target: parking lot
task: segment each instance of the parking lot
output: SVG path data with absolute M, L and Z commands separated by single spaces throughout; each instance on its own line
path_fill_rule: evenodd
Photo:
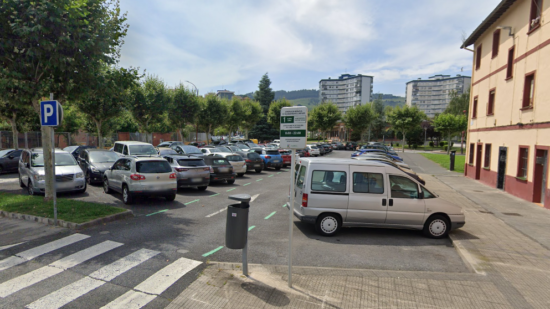
M 86 234 L 97 235 L 109 239 L 161 251 L 174 257 L 183 256 L 198 260 L 240 262 L 241 251 L 224 248 L 225 232 L 226 206 L 231 203 L 229 195 L 243 193 L 250 194 L 254 200 L 251 204 L 249 224 L 249 263 L 282 265 L 287 263 L 288 245 L 288 208 L 283 206 L 287 201 L 289 177 L 289 168 L 278 171 L 271 169 L 258 173 L 247 173 L 233 184 L 212 184 L 205 192 L 194 189 L 179 189 L 175 202 L 168 202 L 163 198 L 143 198 L 128 207 L 122 203 L 120 194 L 105 195 L 100 185 L 89 186 L 84 194 L 63 194 L 59 197 L 107 203 L 130 209 L 135 213 L 135 218 L 111 223 L 86 230 Z M 423 237 L 421 231 L 355 228 L 343 229 L 336 237 L 322 237 L 315 232 L 313 226 L 303 224 L 294 218 L 293 265 L 305 266 L 397 270 L 418 270 L 442 272 L 468 272 L 449 239 L 436 240 Z M 26 194 L 19 187 L 16 174 L 0 175 L 0 191 Z M 350 157 L 351 151 L 334 151 L 326 156 L 336 160 Z

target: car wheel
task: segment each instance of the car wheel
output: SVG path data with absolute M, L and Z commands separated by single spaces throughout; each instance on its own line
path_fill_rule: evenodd
M 205 191 L 207 188 L 207 186 L 200 186 L 196 188 L 200 191 Z
M 25 186 L 21 178 L 21 176 L 19 173 L 19 184 L 21 188 L 25 187 Z
M 450 225 L 449 220 L 445 217 L 441 215 L 433 215 L 425 223 L 423 231 L 425 236 L 432 238 L 439 239 L 447 237 L 448 233 L 450 229 Z
M 234 178 L 233 180 L 227 180 L 227 183 L 230 184 L 234 184 L 235 182 Z
M 127 205 L 131 204 L 133 200 L 130 192 L 127 186 L 128 185 L 124 185 L 123 188 L 122 196 L 124 204 L 128 204 Z
M 171 202 L 175 200 L 176 196 L 174 193 L 173 195 L 169 195 L 165 197 L 168 202 Z
M 32 195 L 31 196 L 36 194 L 33 186 L 32 181 L 29 181 L 28 186 L 27 184 L 27 189 L 28 195 Z
M 279 170 L 281 169 L 281 167 L 277 167 L 274 169 Z
M 333 236 L 340 230 L 341 226 L 341 220 L 339 216 L 334 214 L 323 214 L 318 217 L 316 224 L 316 231 L 320 234 L 324 236 Z
M 244 175 L 244 173 L 240 173 L 239 172 L 238 177 L 243 177 Z
M 112 191 L 109 187 L 108 179 L 105 176 L 103 183 L 103 185 L 104 193 L 109 194 L 113 193 L 112 192 Z
M 255 169 L 256 173 L 261 173 L 262 169 Z

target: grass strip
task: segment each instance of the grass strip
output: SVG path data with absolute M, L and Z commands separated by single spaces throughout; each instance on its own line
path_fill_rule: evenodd
M 450 156 L 445 154 L 437 154 L 421 153 L 421 155 L 434 162 L 446 169 L 449 170 L 450 166 Z M 464 155 L 456 155 L 455 158 L 455 168 L 454 172 L 463 173 L 464 173 L 465 157 Z
M 75 223 L 81 223 L 119 213 L 126 211 L 126 209 L 112 206 L 105 204 L 80 201 L 62 198 L 57 198 L 57 209 L 58 219 Z M 10 212 L 30 215 L 48 218 L 54 218 L 53 205 L 53 201 L 45 202 L 43 197 L 39 196 L 20 195 L 0 192 L 0 210 Z
M 161 213 L 168 211 L 168 209 L 164 209 L 166 210 L 163 210 L 149 214 L 145 215 L 147 216 L 150 216 Z
M 183 204 L 186 205 L 200 201 L 200 199 L 197 199 L 186 203 Z
M 219 246 L 219 247 L 202 255 L 204 257 L 208 256 L 222 249 L 223 247 L 224 246 Z
M 275 210 L 274 212 L 273 212 L 264 218 L 266 220 L 273 216 L 276 212 Z

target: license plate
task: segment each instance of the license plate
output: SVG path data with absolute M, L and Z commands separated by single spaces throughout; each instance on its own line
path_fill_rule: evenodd
M 194 182 L 201 182 L 202 180 L 202 178 L 192 178 L 191 181 Z
M 226 173 L 230 170 L 227 168 L 219 168 L 219 172 L 222 173 Z
M 260 167 L 260 164 L 255 164 L 254 167 Z
M 273 160 L 274 163 L 279 163 L 279 160 Z

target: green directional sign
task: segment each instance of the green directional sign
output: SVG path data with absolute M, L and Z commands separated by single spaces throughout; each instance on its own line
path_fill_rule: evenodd
M 281 119 L 281 123 L 283 124 L 294 123 L 294 116 L 282 116 Z
M 280 132 L 280 136 L 283 137 L 305 137 L 306 135 L 306 130 L 281 130 Z

